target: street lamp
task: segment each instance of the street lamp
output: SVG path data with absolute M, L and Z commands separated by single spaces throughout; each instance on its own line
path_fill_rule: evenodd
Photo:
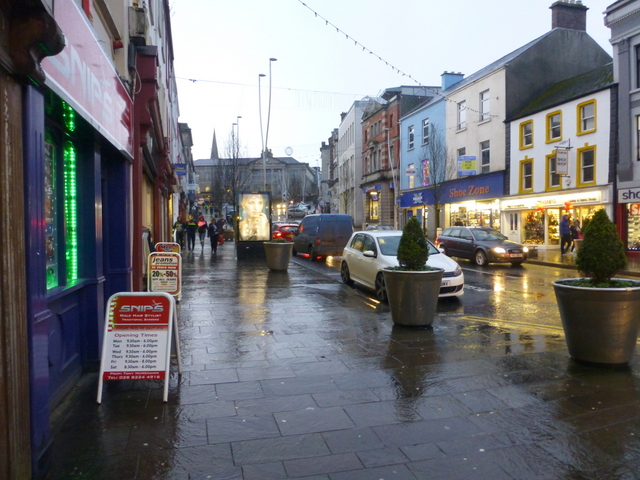
M 241 116 L 237 116 L 237 120 L 235 124 L 233 125 L 236 125 L 236 129 L 237 135 L 236 133 L 237 152 L 237 157 L 239 157 L 240 144 L 239 141 L 239 120 L 243 117 Z
M 263 176 L 263 191 L 267 190 L 266 189 L 266 166 L 265 151 L 263 129 L 262 125 L 261 102 L 261 78 L 265 77 L 265 74 L 259 74 L 259 111 L 260 127 L 262 150 Z
M 264 145 L 263 163 L 264 173 L 264 188 L 266 191 L 266 152 L 268 149 L 268 139 L 270 119 L 271 105 L 272 81 L 272 63 L 278 60 L 275 58 L 270 58 L 269 69 L 269 88 L 268 107 L 267 122 L 265 138 Z

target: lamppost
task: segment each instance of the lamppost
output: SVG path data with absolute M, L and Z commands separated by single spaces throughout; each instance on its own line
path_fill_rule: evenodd
M 237 116 L 237 120 L 236 123 L 233 124 L 236 125 L 236 134 L 237 152 L 237 157 L 239 157 L 240 150 L 239 135 L 239 120 L 243 117 L 241 116 Z
M 262 124 L 261 103 L 261 78 L 265 77 L 265 74 L 259 74 L 259 110 L 260 128 L 261 138 L 262 152 L 263 174 L 263 191 L 267 190 L 266 189 L 266 165 L 265 150 L 263 130 Z
M 269 90 L 268 105 L 267 122 L 265 138 L 264 145 L 264 151 L 263 162 L 265 183 L 264 187 L 266 191 L 266 156 L 268 149 L 268 139 L 270 120 L 271 104 L 272 82 L 272 63 L 278 60 L 273 57 L 269 59 Z

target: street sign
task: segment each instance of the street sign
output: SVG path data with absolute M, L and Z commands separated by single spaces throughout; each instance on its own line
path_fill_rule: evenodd
M 181 365 L 175 304 L 175 299 L 166 293 L 136 292 L 121 292 L 113 295 L 107 303 L 98 390 L 97 402 L 101 403 L 102 398 L 103 382 L 113 380 L 164 380 L 164 402 L 168 401 L 168 386 L 172 335 L 175 327 L 175 344 L 178 360 L 179 373 L 181 373 Z
M 158 242 L 155 246 L 157 252 L 172 253 L 180 253 L 180 247 L 178 243 L 170 242 Z
M 181 293 L 181 275 L 182 271 L 181 264 L 182 257 L 179 253 L 169 252 L 153 252 L 148 256 L 147 289 L 150 292 L 163 292 L 175 296 L 179 300 Z

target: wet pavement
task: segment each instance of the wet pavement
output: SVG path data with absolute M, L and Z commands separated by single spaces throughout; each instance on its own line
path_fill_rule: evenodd
M 184 255 L 183 296 L 178 308 L 183 373 L 180 377 L 173 362 L 168 404 L 162 403 L 162 382 L 150 381 L 106 382 L 101 405 L 96 404 L 97 373 L 87 374 L 54 414 L 51 479 L 306 479 L 310 480 L 409 479 L 640 479 L 640 362 L 638 355 L 627 369 L 612 369 L 580 365 L 569 358 L 561 331 L 534 327 L 448 313 L 438 315 L 432 329 L 395 328 L 388 308 L 330 278 L 292 261 L 288 272 L 269 272 L 263 259 L 236 261 L 233 243 L 226 242 L 213 260 L 209 252 Z M 539 255 L 538 263 L 552 260 Z

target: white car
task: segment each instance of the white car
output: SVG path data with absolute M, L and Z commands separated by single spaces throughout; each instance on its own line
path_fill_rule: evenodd
M 382 270 L 390 266 L 398 266 L 397 251 L 402 231 L 382 231 L 362 231 L 353 233 L 343 252 L 343 260 L 341 266 L 341 276 L 344 283 L 350 285 L 356 282 L 375 290 L 377 298 L 382 301 L 387 301 L 386 288 Z M 464 285 L 464 276 L 461 268 L 456 262 L 444 254 L 429 242 L 429 254 L 427 265 L 438 268 L 443 268 L 444 272 L 439 298 L 463 295 Z

